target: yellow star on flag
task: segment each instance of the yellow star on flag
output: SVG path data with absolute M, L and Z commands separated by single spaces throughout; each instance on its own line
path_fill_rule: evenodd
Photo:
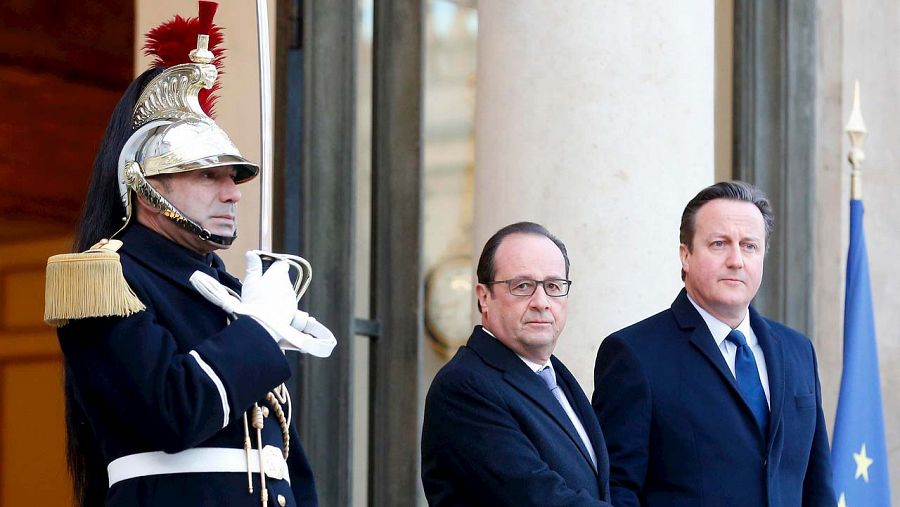
M 845 500 L 845 496 L 843 492 L 842 492 L 838 501 L 837 507 L 847 507 L 846 501 Z
M 857 466 L 855 474 L 855 480 L 862 476 L 867 484 L 869 480 L 868 475 L 868 469 L 873 464 L 874 460 L 870 458 L 866 455 L 866 446 L 863 442 L 860 453 L 852 453 Z

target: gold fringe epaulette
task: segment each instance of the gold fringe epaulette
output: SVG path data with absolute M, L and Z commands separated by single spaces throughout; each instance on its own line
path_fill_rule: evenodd
M 140 311 L 146 308 L 128 285 L 124 277 L 119 255 L 117 251 L 122 245 L 121 241 L 104 239 L 85 252 L 55 255 L 48 259 L 46 274 L 44 321 L 52 326 L 59 327 L 64 325 L 70 320 L 90 317 L 113 316 L 127 316 Z

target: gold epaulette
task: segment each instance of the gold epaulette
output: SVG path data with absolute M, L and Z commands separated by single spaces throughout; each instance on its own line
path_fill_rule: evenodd
M 50 325 L 57 327 L 63 326 L 70 320 L 90 317 L 113 316 L 127 316 L 140 311 L 146 308 L 129 286 L 124 277 L 119 255 L 117 251 L 122 245 L 121 241 L 103 239 L 85 252 L 54 255 L 48 259 L 46 273 L 45 304 L 44 321 Z

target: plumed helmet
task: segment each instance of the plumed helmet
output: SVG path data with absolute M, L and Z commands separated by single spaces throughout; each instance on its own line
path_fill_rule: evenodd
M 145 52 L 156 57 L 154 65 L 166 68 L 145 86 L 132 112 L 132 128 L 136 129 L 127 140 L 119 156 L 118 169 L 119 193 L 126 210 L 125 224 L 129 222 L 133 214 L 133 195 L 140 195 L 178 225 L 206 240 L 224 246 L 230 245 L 237 236 L 223 237 L 212 234 L 165 199 L 145 178 L 223 166 L 233 166 L 236 170 L 235 183 L 244 183 L 258 175 L 259 167 L 242 156 L 227 134 L 213 119 L 212 111 L 216 98 L 212 93 L 218 88 L 217 79 L 222 60 L 221 51 L 216 51 L 222 39 L 220 29 L 211 23 L 217 4 L 200 0 L 199 18 L 185 19 L 178 16 L 149 32 Z M 194 40 L 197 45 L 191 51 Z

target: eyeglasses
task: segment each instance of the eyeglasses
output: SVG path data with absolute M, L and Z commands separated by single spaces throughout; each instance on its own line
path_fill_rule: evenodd
M 516 296 L 532 296 L 535 292 L 538 285 L 542 286 L 547 296 L 554 297 L 562 297 L 567 295 L 572 284 L 572 280 L 558 279 L 550 279 L 541 281 L 524 278 L 515 278 L 515 279 L 487 282 L 483 285 L 491 285 L 503 283 L 507 284 L 508 288 L 510 294 Z

